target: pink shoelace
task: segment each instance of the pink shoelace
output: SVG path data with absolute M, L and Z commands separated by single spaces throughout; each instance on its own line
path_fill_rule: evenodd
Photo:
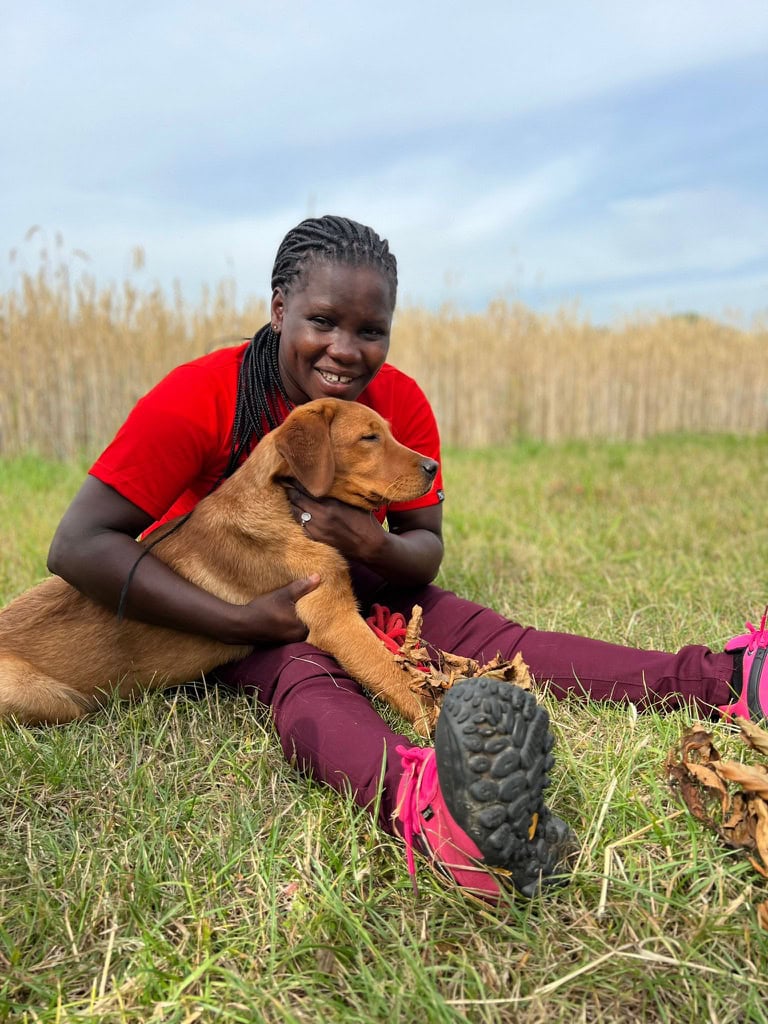
M 402 825 L 403 839 L 406 850 L 407 869 L 416 892 L 416 872 L 414 852 L 414 835 L 419 831 L 419 796 L 423 786 L 429 792 L 433 792 L 437 785 L 437 773 L 434 752 L 431 748 L 397 746 L 395 751 L 402 757 L 403 775 L 395 815 Z
M 747 649 L 749 653 L 754 652 L 757 648 L 768 647 L 768 628 L 765 626 L 768 619 L 768 607 L 767 605 L 758 628 L 748 621 L 746 627 L 750 634 L 750 638 Z
M 406 635 L 406 622 L 404 617 L 400 612 L 393 613 L 385 606 L 375 603 L 371 608 L 371 614 L 365 621 L 376 635 L 387 647 L 393 653 L 398 653 L 401 645 Z

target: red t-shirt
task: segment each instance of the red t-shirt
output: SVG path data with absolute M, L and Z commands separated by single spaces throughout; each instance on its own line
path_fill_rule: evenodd
M 90 473 L 160 522 L 188 512 L 218 484 L 230 455 L 238 373 L 246 344 L 222 349 L 175 368 L 137 403 L 113 440 L 90 469 Z M 426 396 L 413 379 L 386 363 L 357 400 L 379 413 L 389 422 L 396 440 L 428 457 L 440 460 L 440 443 L 436 421 Z M 440 469 L 431 491 L 418 500 L 390 505 L 391 510 L 407 510 L 434 505 L 443 500 L 442 479 Z

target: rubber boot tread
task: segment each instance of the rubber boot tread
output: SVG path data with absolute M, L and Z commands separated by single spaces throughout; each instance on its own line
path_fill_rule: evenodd
M 446 694 L 436 730 L 435 751 L 441 789 L 450 813 L 481 850 L 486 864 L 508 870 L 516 887 L 527 896 L 534 895 L 540 885 L 566 880 L 563 872 L 555 873 L 572 848 L 574 836 L 567 824 L 550 812 L 543 799 L 554 762 L 552 751 L 554 743 L 547 711 L 537 703 L 535 695 L 501 679 L 485 677 L 456 683 Z

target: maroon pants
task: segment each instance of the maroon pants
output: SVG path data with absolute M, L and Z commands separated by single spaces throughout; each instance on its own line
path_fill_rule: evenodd
M 701 716 L 710 714 L 714 706 L 728 702 L 733 671 L 733 656 L 723 653 L 715 654 L 703 646 L 685 646 L 677 654 L 633 649 L 572 635 L 539 631 L 512 623 L 495 612 L 434 586 L 400 590 L 367 573 L 355 572 L 355 584 L 363 615 L 375 601 L 409 618 L 414 603 L 423 608 L 423 639 L 438 648 L 487 662 L 499 652 L 508 659 L 520 651 L 536 682 L 547 682 L 558 699 L 572 692 L 600 701 L 627 701 L 639 707 L 673 708 L 688 705 Z M 312 777 L 350 794 L 361 807 L 375 802 L 383 778 L 379 822 L 390 831 L 400 773 L 400 759 L 394 747 L 413 744 L 386 724 L 357 684 L 326 654 L 305 642 L 258 650 L 242 661 L 221 667 L 215 675 L 221 682 L 247 689 L 271 709 L 284 754 Z

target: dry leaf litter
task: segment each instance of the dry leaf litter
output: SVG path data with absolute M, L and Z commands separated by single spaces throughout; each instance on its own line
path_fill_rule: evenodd
M 722 758 L 713 741 L 713 734 L 698 722 L 685 732 L 678 745 L 669 752 L 666 764 L 667 776 L 672 787 L 679 792 L 690 813 L 715 833 L 730 847 L 743 850 L 750 863 L 763 879 L 768 879 L 768 732 L 751 722 L 737 717 L 735 722 L 747 747 L 756 757 L 753 764 Z M 755 907 L 759 926 L 768 930 L 768 899 Z

